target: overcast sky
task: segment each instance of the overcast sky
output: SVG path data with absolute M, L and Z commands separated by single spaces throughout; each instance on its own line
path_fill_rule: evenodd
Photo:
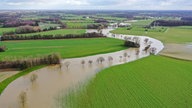
M 0 0 L 0 9 L 91 9 L 95 10 L 97 9 L 102 10 L 100 9 L 113 10 L 192 10 L 192 0 Z

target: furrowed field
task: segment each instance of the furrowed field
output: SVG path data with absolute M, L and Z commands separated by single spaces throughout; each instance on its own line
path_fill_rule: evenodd
M 84 56 L 97 54 L 102 53 L 112 52 L 117 51 L 124 49 L 126 49 L 127 48 L 123 46 L 123 41 L 115 39 L 105 38 L 94 38 L 90 39 L 76 39 L 56 40 L 38 40 L 18 41 L 4 41 L 3 43 L 8 49 L 7 51 L 0 54 L 1 61 L 2 59 L 6 59 L 8 60 L 16 57 L 17 58 L 28 57 L 28 56 L 32 57 L 36 56 L 45 55 L 52 53 L 60 53 L 63 58 L 67 58 Z
M 171 108 L 188 108 L 192 107 L 192 97 L 191 99 L 192 93 L 192 62 L 179 60 L 174 59 L 160 56 L 150 56 L 150 57 L 130 63 L 109 68 L 104 70 L 97 74 L 95 78 L 88 83 L 88 85 L 83 87 L 79 91 L 75 91 L 65 97 L 65 96 L 61 97 L 57 100 L 59 107 L 80 108 L 142 108 L 162 108 L 166 107 Z

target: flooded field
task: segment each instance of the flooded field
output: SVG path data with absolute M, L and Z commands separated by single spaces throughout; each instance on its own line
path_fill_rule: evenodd
M 148 49 L 147 51 L 143 51 L 143 49 L 149 44 L 143 41 L 148 37 L 140 37 L 140 41 L 141 47 L 139 48 L 129 48 L 129 49 L 112 53 L 95 55 L 96 56 L 91 56 L 79 58 L 68 59 L 62 60 L 61 66 L 50 66 L 33 72 L 29 74 L 19 78 L 10 84 L 4 91 L 1 95 L 0 98 L 0 106 L 4 108 L 57 108 L 56 104 L 55 106 L 55 101 L 57 97 L 60 92 L 65 93 L 63 94 L 68 93 L 70 89 L 74 89 L 80 85 L 83 84 L 93 78 L 95 74 L 101 70 L 115 65 L 122 64 L 136 60 L 150 55 Z M 156 54 L 162 50 L 163 49 L 163 45 L 160 41 L 150 38 L 148 38 L 151 45 L 151 47 L 153 47 L 157 48 Z M 112 37 L 122 39 L 123 39 L 127 36 L 124 35 L 117 35 L 114 37 L 114 34 Z
M 172 57 L 177 58 L 189 60 L 192 60 L 192 44 L 166 44 L 164 50 L 159 54 Z
M 13 75 L 17 74 L 19 71 L 12 69 L 5 69 L 7 70 L 3 69 L 0 69 L 0 82 Z

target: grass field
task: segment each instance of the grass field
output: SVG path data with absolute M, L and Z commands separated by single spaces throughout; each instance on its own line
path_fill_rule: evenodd
M 145 30 L 135 29 L 131 30 L 127 30 L 127 28 L 119 28 L 113 31 L 112 32 L 112 33 L 121 34 L 137 35 L 150 36 L 150 37 L 158 39 L 165 43 L 187 43 L 192 42 L 192 28 L 190 27 L 186 27 L 187 26 L 183 27 L 171 27 L 167 28 L 167 30 L 162 29 L 160 33 L 159 30 L 150 30 L 146 32 Z
M 26 36 L 39 35 L 37 34 L 44 35 L 60 35 L 73 34 L 81 34 L 85 33 L 85 29 L 60 29 L 58 30 L 54 30 L 42 32 L 34 33 L 21 34 L 23 35 Z
M 124 49 L 126 49 L 127 48 L 123 46 L 123 41 L 121 40 L 106 38 L 93 38 L 91 39 L 76 39 L 56 40 L 42 40 L 14 41 L 4 41 L 3 44 L 7 46 L 8 50 L 7 51 L 0 54 L 0 59 L 5 59 L 3 60 L 11 59 L 16 57 L 19 58 L 31 56 L 32 58 L 33 56 L 46 55 L 52 53 L 60 53 L 63 58 L 76 57 L 91 55 L 110 52 L 117 51 Z
M 188 108 L 192 107 L 192 62 L 178 60 L 160 56 L 150 56 L 150 57 L 130 63 L 109 68 L 104 70 L 97 74 L 95 78 L 86 86 L 82 87 L 80 91 L 75 91 L 70 94 L 66 97 L 64 96 L 57 100 L 59 104 L 58 105 L 62 108 L 66 107 L 73 108 Z
M 86 29 L 88 27 L 86 26 L 93 23 L 81 22 L 66 22 L 67 26 L 67 28 L 72 29 Z
M 42 29 L 53 27 L 59 27 L 61 25 L 57 24 L 53 24 L 49 23 L 51 24 L 47 23 L 39 23 L 39 27 Z
M 4 34 L 2 33 L 5 32 L 10 32 L 15 31 L 16 28 L 0 28 L 0 35 Z

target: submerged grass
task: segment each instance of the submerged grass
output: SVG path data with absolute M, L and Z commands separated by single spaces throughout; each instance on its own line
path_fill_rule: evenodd
M 192 107 L 192 78 L 191 80 L 192 74 L 192 62 L 179 60 L 174 59 L 160 56 L 150 56 L 150 57 L 126 64 L 121 65 L 106 69 L 96 75 L 94 79 L 90 81 L 90 83 L 82 88 L 80 88 L 80 91 L 75 91 L 66 96 L 62 96 L 58 99 L 58 103 L 60 103 L 58 107 L 65 108 L 63 107 L 76 108 L 142 108 L 160 108 L 164 107 L 173 108 L 187 108 Z

